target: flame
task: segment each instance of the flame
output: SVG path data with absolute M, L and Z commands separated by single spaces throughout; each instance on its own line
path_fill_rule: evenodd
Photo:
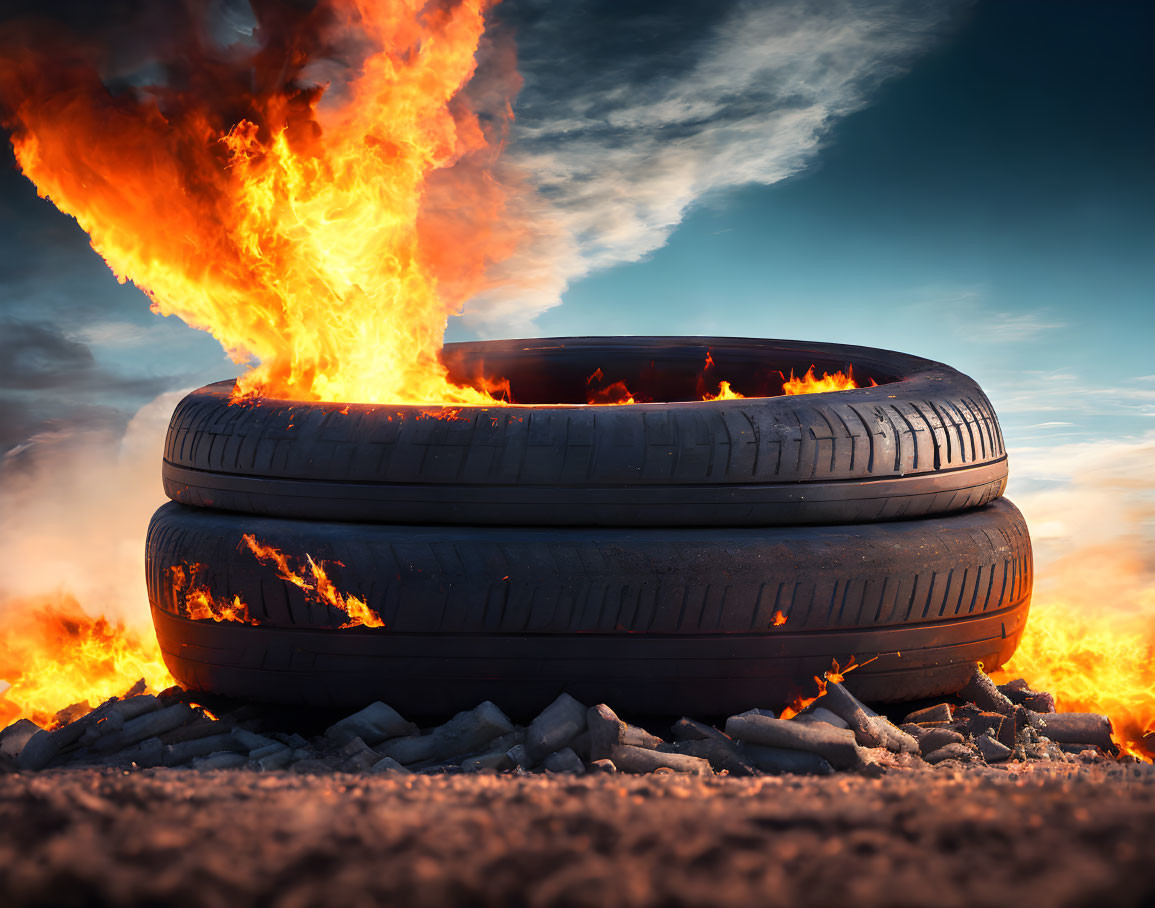
M 248 548 L 260 562 L 274 564 L 279 578 L 294 585 L 303 590 L 310 601 L 334 607 L 348 615 L 348 620 L 339 627 L 346 628 L 357 626 L 374 627 L 385 627 L 384 622 L 376 612 L 369 608 L 364 600 L 352 595 L 340 592 L 329 578 L 325 561 L 315 561 L 309 553 L 304 556 L 307 568 L 294 569 L 285 554 L 274 547 L 260 543 L 253 534 L 245 534 L 242 538 L 242 544 Z
M 1057 597 L 1032 604 L 1033 616 L 1012 659 L 994 676 L 1001 681 L 1023 676 L 1034 689 L 1052 692 L 1060 711 L 1104 713 L 1112 719 L 1115 741 L 1122 751 L 1148 761 L 1155 757 L 1155 623 L 1150 614 L 1155 605 L 1155 591 L 1151 591 L 1151 600 L 1143 614 L 1132 616 L 1113 615 L 1107 623 L 1102 613 L 1076 607 L 1075 603 Z
M 789 379 L 784 380 L 784 395 L 793 395 L 850 390 L 856 389 L 860 387 L 853 377 L 853 367 L 849 366 L 845 374 L 838 370 L 832 374 L 824 371 L 821 379 L 815 376 L 815 367 L 811 365 L 805 375 L 800 378 L 796 378 L 792 370 Z M 871 378 L 870 387 L 876 387 L 877 383 Z
M 776 610 L 772 617 L 772 626 L 781 626 L 787 624 L 787 616 L 780 610 Z
M 585 380 L 588 388 L 586 400 L 589 405 L 620 405 L 633 404 L 637 402 L 634 396 L 628 388 L 625 381 L 616 381 L 607 386 L 599 388 L 593 387 L 604 382 L 604 371 L 599 367 Z
M 719 390 L 714 394 L 707 394 L 703 395 L 702 400 L 707 401 L 721 400 L 744 399 L 744 395 L 737 392 L 733 391 L 728 381 L 722 380 L 719 384 Z
M 792 370 L 788 379 L 784 377 L 783 395 L 796 395 L 856 389 L 860 387 L 853 377 L 853 367 L 849 366 L 845 374 L 838 370 L 833 374 L 825 372 L 820 379 L 815 374 L 815 368 L 812 364 L 804 376 L 796 378 Z M 599 367 L 587 379 L 587 403 L 591 405 L 622 405 L 648 401 L 641 399 L 629 389 L 625 381 L 621 380 L 600 388 L 593 387 L 603 383 L 605 379 L 604 371 Z M 709 348 L 705 356 L 704 366 L 697 380 L 697 394 L 700 401 L 742 400 L 747 397 L 736 391 L 728 380 L 718 380 L 716 384 L 712 374 L 715 368 L 715 361 Z M 871 379 L 869 387 L 876 387 L 878 383 Z
M 164 664 L 154 635 L 143 635 L 103 617 L 94 618 L 85 613 L 75 598 L 65 593 L 32 599 L 10 600 L 4 604 L 0 626 L 0 678 L 9 685 L 0 695 L 0 728 L 24 717 L 44 727 L 55 727 L 54 715 L 63 707 L 76 703 L 87 703 L 90 708 L 114 696 L 121 696 L 143 677 L 149 689 L 160 690 L 176 684 Z
M 256 625 L 258 622 L 250 618 L 247 605 L 236 595 L 231 602 L 217 601 L 206 587 L 198 587 L 188 591 L 185 597 L 185 606 L 187 617 L 197 620 L 231 621 Z
M 869 664 L 877 659 L 877 655 L 862 663 L 857 663 L 853 654 L 845 666 L 841 667 L 836 659 L 832 659 L 832 667 L 821 676 L 814 676 L 813 680 L 817 687 L 817 692 L 813 697 L 796 696 L 787 707 L 783 709 L 780 715 L 780 719 L 790 719 L 825 695 L 828 683 L 842 683 L 849 672 Z
M 587 393 L 587 403 L 591 405 L 626 405 L 633 404 L 638 402 L 633 394 L 628 388 L 625 381 L 617 381 L 603 388 L 597 389 L 590 389 Z
M 715 367 L 715 363 L 711 350 L 707 349 L 703 368 L 698 378 L 697 387 L 699 399 L 705 401 L 744 399 L 744 395 L 737 392 L 732 389 L 729 381 L 723 380 L 718 382 L 716 391 L 712 392 L 708 390 L 713 380 L 712 373 Z
M 174 565 L 170 567 L 174 594 L 179 600 L 184 616 L 194 620 L 209 620 L 221 622 L 230 621 L 255 625 L 259 623 L 250 617 L 247 605 L 242 601 L 239 595 L 235 595 L 232 601 L 218 600 L 205 584 L 193 585 L 193 579 L 205 567 L 199 563 L 189 565 Z
M 496 159 L 512 114 L 508 97 L 473 101 L 468 90 L 491 1 L 320 0 L 310 12 L 292 11 L 284 5 L 256 4 L 262 48 L 219 51 L 204 43 L 207 22 L 189 29 L 183 46 L 157 49 L 156 69 L 186 75 L 145 88 L 111 91 L 101 82 L 99 54 L 88 40 L 11 27 L 0 42 L 0 112 L 22 171 L 55 206 L 76 218 L 120 282 L 131 280 L 149 296 L 153 311 L 211 332 L 237 362 L 257 363 L 237 380 L 237 397 L 364 402 L 494 404 L 489 390 L 451 385 L 439 356 L 448 317 L 487 285 L 487 268 L 513 252 L 522 231 L 508 210 L 509 190 L 495 175 Z M 353 74 L 343 83 L 318 86 L 311 64 Z

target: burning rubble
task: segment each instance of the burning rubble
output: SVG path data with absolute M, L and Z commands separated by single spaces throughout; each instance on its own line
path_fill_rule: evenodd
M 263 771 L 287 769 L 299 773 L 358 772 L 415 772 L 686 773 L 695 775 L 828 774 L 843 771 L 872 775 L 929 766 L 1013 765 L 1027 761 L 1098 762 L 1119 756 L 1110 720 L 1102 715 L 1054 712 L 1054 698 L 1019 679 L 998 686 L 976 666 L 970 681 L 956 696 L 905 714 L 900 725 L 869 708 L 845 688 L 836 669 L 823 678 L 822 695 L 788 719 L 758 707 L 728 718 L 721 729 L 685 716 L 672 725 L 668 741 L 645 728 L 626 723 L 605 703 L 587 707 L 563 693 L 527 726 L 514 725 L 498 706 L 488 701 L 435 727 L 422 730 L 380 701 L 340 720 L 312 738 L 272 725 L 271 715 L 251 703 L 214 715 L 177 687 L 155 695 L 143 693 L 143 680 L 123 698 L 113 697 L 92 711 L 74 708 L 50 721 L 21 719 L 0 732 L 0 761 L 10 769 L 100 766 L 130 769 L 185 766 L 203 770 L 245 768 Z

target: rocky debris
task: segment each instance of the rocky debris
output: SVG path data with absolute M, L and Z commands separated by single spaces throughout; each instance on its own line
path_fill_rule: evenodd
M 958 691 L 957 696 L 985 711 L 995 712 L 1007 716 L 1013 715 L 1016 705 L 1001 691 L 997 687 L 991 679 L 976 665 L 968 682 Z
M 533 760 L 529 757 L 528 752 L 524 744 L 516 744 L 505 753 L 512 766 L 524 770 L 529 770 L 533 765 Z
M 21 769 L 36 770 L 44 768 L 58 759 L 62 753 L 78 743 L 89 728 L 110 712 L 119 700 L 114 698 L 92 711 L 59 728 L 37 732 L 28 739 L 15 758 L 17 767 Z
M 1054 696 L 1048 692 L 1041 692 L 1032 690 L 1024 679 L 1019 678 L 1002 685 L 998 685 L 998 690 L 1014 703 L 1036 713 L 1052 713 L 1056 712 Z
M 222 751 L 191 762 L 194 769 L 205 771 L 209 771 L 225 769 L 234 769 L 244 767 L 248 762 L 246 757 L 240 753 Z
M 364 740 L 359 737 L 355 737 L 343 746 L 339 751 L 346 759 L 345 768 L 354 771 L 364 771 L 375 765 L 383 759 L 393 760 L 389 757 L 384 757 L 366 744 Z
M 843 720 L 853 733 L 858 744 L 866 748 L 883 747 L 895 753 L 917 753 L 920 745 L 914 737 L 901 730 L 887 719 L 875 713 L 858 700 L 841 683 L 829 682 L 822 701 L 827 709 Z
M 683 754 L 667 753 L 627 744 L 619 744 L 614 747 L 612 761 L 619 771 L 627 773 L 648 773 L 663 769 L 695 775 L 712 775 L 713 771 L 708 761 L 701 758 Z
M 0 732 L 0 757 L 15 759 L 21 752 L 32 736 L 42 731 L 42 728 L 30 720 L 26 719 L 20 719 Z
M 726 740 L 730 740 L 724 733 L 713 727 L 684 716 L 671 726 L 672 735 L 675 741 L 687 741 L 704 740 L 712 738 L 720 738 Z
M 475 772 L 500 771 L 513 768 L 513 762 L 506 751 L 498 750 L 463 760 L 460 764 L 462 772 Z
M 908 714 L 904 720 L 904 724 L 912 724 L 922 726 L 927 726 L 950 723 L 952 719 L 952 710 L 950 704 L 942 703 L 920 710 Z
M 950 743 L 924 756 L 925 762 L 934 765 L 950 760 L 956 760 L 962 762 L 971 762 L 981 756 L 978 750 L 963 743 Z
M 547 772 L 560 773 L 582 774 L 585 770 L 585 766 L 573 749 L 566 747 L 545 757 L 541 765 Z
M 796 721 L 809 722 L 823 722 L 839 728 L 850 728 L 850 724 L 844 719 L 829 709 L 812 704 L 795 717 Z
M 525 746 L 530 757 L 534 759 L 540 759 L 565 749 L 581 734 L 587 730 L 587 708 L 567 693 L 563 693 L 537 716 L 529 726 L 526 736 Z
M 1045 737 L 1061 744 L 1079 744 L 1092 745 L 1110 751 L 1114 748 L 1111 722 L 1106 716 L 1080 713 L 1052 713 L 1045 716 L 1040 730 Z
M 368 771 L 372 773 L 392 772 L 409 773 L 408 769 L 391 758 L 386 756 L 370 766 Z
M 800 723 L 790 720 L 775 719 L 756 714 L 741 714 L 729 718 L 726 723 L 726 733 L 732 737 L 752 744 L 788 750 L 802 751 L 821 757 L 836 769 L 858 769 L 865 762 L 862 750 L 856 742 L 854 732 L 848 729 L 840 729 L 820 723 Z
M 763 746 L 740 741 L 740 753 L 749 764 L 761 772 L 775 775 L 784 773 L 808 775 L 831 775 L 835 770 L 830 762 L 816 753 L 770 746 Z
M 956 743 L 961 744 L 965 741 L 963 734 L 950 728 L 941 727 L 929 728 L 918 740 L 920 751 L 924 756 L 950 744 Z
M 197 758 L 210 756 L 222 752 L 235 752 L 236 744 L 232 733 L 226 733 L 207 735 L 167 745 L 163 759 L 164 765 L 173 766 L 185 764 Z
M 642 729 L 625 723 L 605 704 L 599 704 L 587 710 L 587 724 L 590 737 L 589 742 L 589 756 L 591 761 L 602 759 L 613 759 L 614 748 L 623 745 L 645 749 L 655 749 L 664 741 Z
M 90 727 L 89 731 L 98 732 L 88 746 L 102 753 L 113 753 L 121 751 L 130 746 L 175 730 L 198 716 L 192 708 L 182 702 L 156 710 L 150 710 L 127 720 L 116 726 L 109 726 L 101 731 L 105 723 Z M 128 704 L 133 701 L 121 701 Z
M 426 735 L 412 735 L 385 742 L 380 748 L 381 753 L 391 757 L 403 765 L 443 763 L 455 755 L 472 756 L 500 736 L 513 731 L 513 724 L 498 707 L 487 700 L 472 710 L 460 712 L 447 722 Z
M 721 732 L 716 732 L 716 736 L 707 738 L 660 745 L 657 749 L 662 752 L 682 754 L 706 760 L 715 772 L 723 772 L 735 776 L 747 776 L 759 774 L 755 768 L 739 749 L 737 744 Z
M 1109 718 L 1091 714 L 1053 712 L 1053 698 L 1018 681 L 998 687 L 977 667 L 959 697 L 907 713 L 901 728 L 856 698 L 842 683 L 828 682 L 824 696 L 791 719 L 778 719 L 770 709 L 755 708 L 727 718 L 724 729 L 684 716 L 670 727 L 670 741 L 621 719 L 606 703 L 587 707 L 564 692 L 525 727 L 514 725 L 498 706 L 488 701 L 424 731 L 383 702 L 376 702 L 332 724 L 316 737 L 272 729 L 269 711 L 250 704 L 215 717 L 191 701 L 191 694 L 175 689 L 152 696 L 139 684 L 133 697 L 114 698 L 92 710 L 78 703 L 57 714 L 58 727 L 44 729 L 23 719 L 0 731 L 0 771 L 88 767 L 124 768 L 187 767 L 205 771 L 246 768 L 258 772 L 329 773 L 512 774 L 663 773 L 734 777 L 787 774 L 828 775 L 839 770 L 871 776 L 935 765 L 1111 762 L 1117 754 Z
M 415 735 L 418 730 L 416 725 L 403 719 L 395 710 L 378 700 L 362 710 L 339 721 L 326 730 L 325 737 L 337 745 L 343 745 L 358 737 L 370 746 L 392 738 Z
M 1011 758 L 1013 749 L 996 740 L 989 734 L 984 734 L 977 737 L 974 743 L 984 760 L 988 763 L 999 763 Z

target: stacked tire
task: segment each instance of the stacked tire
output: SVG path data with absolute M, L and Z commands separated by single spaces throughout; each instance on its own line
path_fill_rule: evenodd
M 444 359 L 455 381 L 508 378 L 516 405 L 454 408 L 277 401 L 230 403 L 231 381 L 200 388 L 177 405 L 167 434 L 163 472 L 169 502 L 152 517 L 147 540 L 147 580 L 158 638 L 171 673 L 185 686 L 226 695 L 318 706 L 350 706 L 381 699 L 409 715 L 447 714 L 491 699 L 513 714 L 532 715 L 562 692 L 636 713 L 720 715 L 791 698 L 833 662 L 870 662 L 847 676 L 848 686 L 867 701 L 905 700 L 953 692 L 978 661 L 991 669 L 1009 659 L 1024 629 L 1033 581 L 1030 539 L 1022 515 L 1005 499 L 1006 453 L 995 412 L 975 381 L 940 363 L 872 348 L 768 340 L 692 338 L 560 338 L 446 345 Z M 242 541 L 246 534 L 280 551 L 326 563 L 335 586 L 367 603 L 384 626 L 348 628 L 342 610 L 308 601 L 304 590 L 255 560 Z M 192 619 L 173 570 L 195 564 L 215 597 L 245 602 L 251 623 Z M 843 371 L 867 388 L 784 396 L 786 380 L 814 366 L 817 373 Z M 584 406 L 594 380 L 623 383 L 638 402 L 625 406 Z M 703 400 L 725 378 L 742 398 Z

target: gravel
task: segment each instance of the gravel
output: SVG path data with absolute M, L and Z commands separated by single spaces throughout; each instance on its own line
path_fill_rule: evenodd
M 360 906 L 387 903 L 413 905 L 649 905 L 933 906 L 1140 905 L 1155 902 L 1155 768 L 1091 758 L 1086 763 L 943 764 L 871 778 L 846 774 L 823 777 L 625 776 L 346 774 L 235 771 L 68 769 L 0 774 L 0 893 L 7 908 L 30 905 Z

